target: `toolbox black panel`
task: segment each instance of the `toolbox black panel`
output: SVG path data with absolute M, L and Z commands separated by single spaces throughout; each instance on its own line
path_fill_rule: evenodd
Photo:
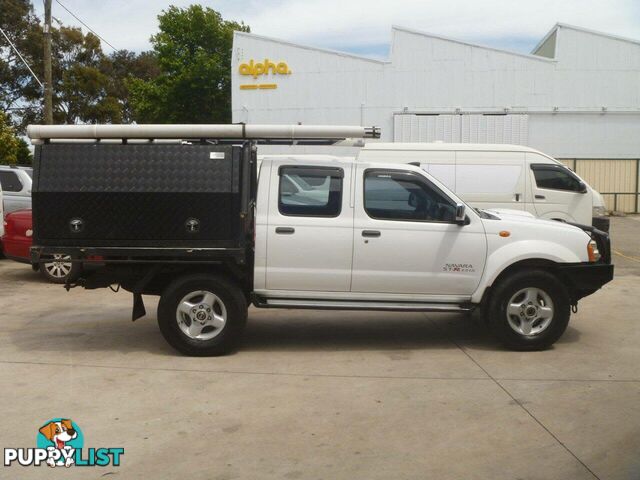
M 240 185 L 242 146 L 135 144 L 98 144 L 46 144 L 38 147 L 34 160 L 33 208 L 34 242 L 42 246 L 73 246 L 230 247 L 239 246 L 242 234 Z

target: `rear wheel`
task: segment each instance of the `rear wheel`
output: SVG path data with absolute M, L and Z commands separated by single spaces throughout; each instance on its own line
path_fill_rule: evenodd
M 517 272 L 501 280 L 492 292 L 487 311 L 487 319 L 492 331 L 504 345 L 515 350 L 541 350 L 547 348 L 557 341 L 567 328 L 570 316 L 570 298 L 564 285 L 552 274 L 543 270 Z
M 79 276 L 82 268 L 80 263 L 70 261 L 72 260 L 70 255 L 60 254 L 55 254 L 51 256 L 50 261 L 41 264 L 39 269 L 44 278 L 53 283 L 62 284 L 73 281 Z
M 247 317 L 247 303 L 244 295 L 238 287 L 224 278 L 202 274 L 196 274 L 179 278 L 167 287 L 161 297 L 158 307 L 158 323 L 162 334 L 169 344 L 182 353 L 195 356 L 213 356 L 228 353 L 234 349 L 240 341 Z

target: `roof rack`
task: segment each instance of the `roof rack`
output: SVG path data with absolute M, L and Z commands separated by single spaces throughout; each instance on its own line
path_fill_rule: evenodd
M 282 144 L 333 144 L 350 139 L 380 138 L 380 131 L 379 127 L 314 125 L 269 125 L 247 124 L 186 124 L 174 125 L 152 124 L 134 124 L 130 125 L 29 125 L 26 132 L 33 144 L 56 142 L 66 143 L 75 142 L 86 142 L 113 141 L 125 143 L 135 143 L 196 141 L 217 143 L 226 141 L 253 140 L 259 143 Z

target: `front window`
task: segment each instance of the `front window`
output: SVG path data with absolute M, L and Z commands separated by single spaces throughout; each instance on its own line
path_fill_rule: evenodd
M 389 220 L 447 222 L 455 222 L 455 207 L 449 198 L 420 176 L 408 172 L 386 171 L 378 171 L 374 170 L 365 172 L 364 187 L 364 209 L 371 218 Z
M 532 168 L 536 182 L 537 188 L 546 189 L 567 191 L 576 192 L 581 192 L 584 188 L 582 183 L 574 174 L 564 167 L 548 165 L 532 165 Z

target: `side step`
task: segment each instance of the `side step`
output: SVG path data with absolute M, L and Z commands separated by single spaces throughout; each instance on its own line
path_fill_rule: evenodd
M 255 296 L 253 302 L 256 307 L 263 308 L 311 309 L 346 310 L 371 310 L 394 311 L 417 312 L 468 312 L 473 310 L 474 306 L 470 304 L 425 303 L 421 302 L 390 302 L 368 301 L 331 300 L 313 299 L 295 299 L 273 298 L 266 298 Z

